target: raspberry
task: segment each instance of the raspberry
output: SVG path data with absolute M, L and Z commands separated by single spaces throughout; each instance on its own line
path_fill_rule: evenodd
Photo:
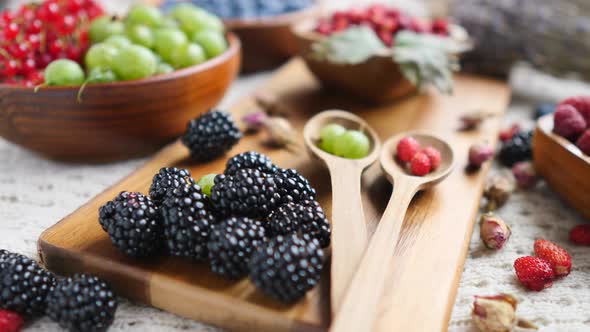
M 5 332 L 16 332 L 20 331 L 24 323 L 22 317 L 17 313 L 12 311 L 0 309 L 0 331 Z
M 570 240 L 576 244 L 586 246 L 590 246 L 590 224 L 586 224 L 584 225 L 579 225 L 573 228 L 570 232 Z
M 502 142 L 505 142 L 511 140 L 514 135 L 520 132 L 522 128 L 519 124 L 513 124 L 511 127 L 500 131 L 499 138 Z
M 428 174 L 431 170 L 432 166 L 429 158 L 426 154 L 422 152 L 417 152 L 414 156 L 411 161 L 411 173 L 416 176 L 423 176 Z
M 552 286 L 554 277 L 554 271 L 549 262 L 543 259 L 538 257 L 527 256 L 518 258 L 514 263 L 516 274 L 520 282 L 527 288 L 535 291 L 539 291 Z
M 561 102 L 560 105 L 571 105 L 583 116 L 587 123 L 590 123 L 590 96 L 574 96 L 576 97 L 571 97 Z
M 585 130 L 587 125 L 586 121 L 582 115 L 573 106 L 565 104 L 558 106 L 554 116 L 554 132 L 557 134 L 570 140 L 574 140 L 578 138 Z
M 410 162 L 414 156 L 420 149 L 420 145 L 414 138 L 410 137 L 405 137 L 397 144 L 396 154 L 399 160 L 405 162 Z
M 577 141 L 576 144 L 581 151 L 587 155 L 590 155 L 590 129 L 587 129 Z
M 441 154 L 438 150 L 433 147 L 430 146 L 423 149 L 422 152 L 427 155 L 431 163 L 431 168 L 432 170 L 436 170 L 440 165 L 441 161 Z
M 572 261 L 571 257 L 567 251 L 558 245 L 550 241 L 543 239 L 539 239 L 535 241 L 534 247 L 535 251 L 535 255 L 540 258 L 544 259 L 550 263 L 554 269 L 555 275 L 559 277 L 563 276 L 567 276 L 571 271 Z

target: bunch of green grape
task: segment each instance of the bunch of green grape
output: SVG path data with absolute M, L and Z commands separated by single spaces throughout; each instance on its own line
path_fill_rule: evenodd
M 320 149 L 331 154 L 345 158 L 352 159 L 360 159 L 369 155 L 371 147 L 371 143 L 366 134 L 361 131 L 348 129 L 338 124 L 328 124 L 321 129 L 319 145 Z
M 92 22 L 89 29 L 89 36 L 93 44 L 84 56 L 85 73 L 76 62 L 60 60 L 45 73 L 45 85 L 84 85 L 88 83 L 109 82 L 124 80 L 134 80 L 171 72 L 178 69 L 200 64 L 225 52 L 228 47 L 224 34 L 224 26 L 219 18 L 189 3 L 181 3 L 173 8 L 169 15 L 164 15 L 158 8 L 147 5 L 135 5 L 123 21 L 110 16 L 102 16 Z

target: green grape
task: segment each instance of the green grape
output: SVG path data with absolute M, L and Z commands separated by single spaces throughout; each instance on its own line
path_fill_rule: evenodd
M 189 42 L 186 36 L 181 30 L 168 28 L 162 28 L 164 29 L 159 29 L 154 32 L 154 48 L 162 57 L 165 61 L 171 62 L 172 58 L 172 53 L 181 48 Z
M 319 147 L 326 152 L 334 154 L 334 147 L 335 143 L 339 138 L 347 132 L 346 128 L 340 125 L 336 124 L 330 124 L 323 127 L 320 132 L 320 142 Z
M 99 43 L 92 46 L 87 52 L 85 56 L 85 64 L 87 69 L 91 70 L 98 67 L 110 69 L 112 66 L 113 60 L 118 53 L 118 49 L 114 46 L 110 44 L 106 43 Z
M 102 16 L 92 21 L 88 31 L 90 39 L 94 43 L 102 42 L 109 37 L 115 35 L 120 35 L 124 33 L 124 26 L 122 22 L 114 20 L 109 16 Z
M 113 62 L 113 68 L 118 77 L 123 80 L 130 80 L 143 78 L 151 76 L 156 72 L 157 64 L 157 60 L 153 53 L 148 49 L 139 45 L 130 45 L 120 50 Z
M 136 5 L 130 10 L 126 19 L 126 23 L 129 25 L 138 25 L 136 24 L 146 25 L 150 27 L 156 27 L 160 25 L 163 19 L 162 14 L 158 8 L 152 6 L 146 5 Z
M 202 47 L 197 44 L 190 43 L 178 49 L 177 49 L 172 53 L 171 64 L 176 68 L 183 68 L 188 67 L 199 64 L 206 61 L 206 56 L 204 51 Z
M 44 75 L 45 81 L 44 85 L 53 86 L 77 86 L 83 84 L 85 79 L 84 71 L 82 69 L 79 64 L 71 60 L 65 59 L 59 59 L 50 63 L 45 70 Z
M 135 25 L 127 27 L 127 37 L 134 43 L 148 48 L 152 48 L 154 43 L 154 38 L 152 30 L 148 26 L 144 25 Z
M 352 159 L 358 159 L 366 157 L 369 153 L 371 144 L 367 136 L 363 132 L 355 130 L 348 130 L 335 141 L 334 146 L 334 154 L 341 157 Z
M 170 17 L 164 17 L 161 23 L 160 27 L 163 28 L 170 28 L 179 29 L 179 27 L 178 23 L 174 18 Z
M 157 67 L 156 74 L 164 74 L 169 73 L 174 71 L 174 67 L 167 63 L 163 62 L 160 62 Z
M 210 196 L 211 194 L 211 190 L 214 185 L 214 180 L 217 175 L 218 174 L 208 174 L 199 179 L 197 183 L 201 188 L 202 191 L 205 195 Z
M 217 56 L 223 53 L 227 48 L 227 42 L 223 33 L 213 30 L 205 30 L 195 33 L 192 37 L 192 41 L 200 45 L 204 49 L 206 54 L 209 59 Z
M 189 9 L 181 11 L 174 11 L 175 17 L 179 23 L 182 30 L 186 33 L 190 35 L 202 31 L 206 30 L 210 30 L 223 31 L 224 27 L 223 22 L 217 17 L 201 9 L 197 8 Z
M 113 35 L 104 40 L 104 43 L 111 45 L 117 48 L 118 49 L 128 46 L 132 44 L 130 40 L 126 37 L 122 35 Z
M 203 10 L 201 9 L 195 5 L 189 2 L 181 2 L 173 7 L 171 14 L 172 17 L 178 19 L 185 12 L 195 10 Z
M 117 77 L 115 73 L 110 69 L 103 68 L 97 67 L 90 70 L 86 79 L 79 89 L 77 98 L 78 102 L 82 102 L 82 95 L 84 91 L 87 84 L 94 83 L 108 83 L 117 81 Z

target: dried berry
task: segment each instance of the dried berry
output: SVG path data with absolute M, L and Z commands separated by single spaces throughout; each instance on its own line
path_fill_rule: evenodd
M 481 111 L 475 111 L 463 115 L 460 119 L 462 126 L 461 130 L 474 130 L 479 128 L 484 121 L 488 118 L 492 116 L 492 114 Z
M 480 219 L 480 236 L 487 248 L 500 250 L 511 236 L 511 229 L 503 220 L 496 216 L 492 214 L 484 214 Z
M 487 207 L 488 212 L 494 210 L 504 205 L 508 200 L 515 189 L 515 180 L 513 176 L 510 172 L 502 172 L 495 175 L 488 179 L 484 191 L 484 197 L 488 200 Z
M 584 225 L 579 225 L 573 228 L 570 232 L 570 240 L 576 244 L 586 246 L 590 246 L 590 224 L 586 224 Z
M 396 148 L 396 156 L 400 161 L 405 162 L 410 162 L 416 153 L 420 151 L 420 145 L 417 140 L 411 137 L 405 137 L 399 142 Z
M 470 167 L 478 168 L 482 166 L 485 162 L 491 159 L 494 155 L 494 149 L 489 145 L 485 143 L 478 143 L 480 144 L 475 144 L 470 147 L 469 151 L 469 155 L 468 159 Z
M 565 104 L 558 106 L 554 116 L 554 132 L 559 135 L 568 139 L 574 141 L 584 132 L 587 126 L 587 123 L 584 117 L 571 105 Z
M 539 178 L 532 162 L 528 161 L 524 161 L 515 164 L 512 168 L 512 172 L 514 176 L 519 187 L 526 189 L 533 188 L 537 183 Z
M 540 258 L 544 259 L 550 263 L 553 268 L 555 275 L 559 277 L 567 276 L 571 272 L 572 262 L 571 257 L 567 251 L 558 245 L 550 241 L 543 239 L 539 239 L 535 241 L 534 247 L 535 251 L 535 255 Z
M 514 267 L 518 278 L 521 283 L 530 290 L 539 291 L 552 286 L 555 275 L 554 271 L 550 263 L 544 259 L 537 257 L 527 256 L 518 258 L 514 263 Z

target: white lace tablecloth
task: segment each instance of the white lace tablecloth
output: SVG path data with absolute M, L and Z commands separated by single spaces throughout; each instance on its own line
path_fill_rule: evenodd
M 450 332 L 475 332 L 470 323 L 470 308 L 474 295 L 486 295 L 505 292 L 517 295 L 522 301 L 519 307 L 519 313 L 541 325 L 542 331 L 571 332 L 590 332 L 590 248 L 573 246 L 568 241 L 568 232 L 575 225 L 584 222 L 581 216 L 567 206 L 542 183 L 536 189 L 515 194 L 507 205 L 498 212 L 512 226 L 513 236 L 501 252 L 490 251 L 484 248 L 479 239 L 479 228 L 475 228 L 449 327 Z M 145 160 L 137 160 L 107 165 L 76 165 L 47 161 L 31 153 L 0 139 L 0 247 L 32 256 L 36 256 L 36 241 L 42 231 L 139 166 Z M 538 293 L 524 290 L 518 283 L 513 272 L 512 263 L 517 257 L 531 254 L 534 240 L 540 237 L 547 238 L 564 246 L 573 255 L 573 269 L 571 275 L 555 283 L 553 287 Z M 112 331 L 166 332 L 171 331 L 218 331 L 220 330 L 155 309 L 130 303 L 122 299 Z M 532 73 L 526 69 L 518 69 L 513 76 L 513 84 L 519 95 L 534 99 L 557 100 L 576 93 L 588 92 L 588 88 L 577 83 L 564 83 L 549 77 Z M 267 74 L 240 79 L 232 88 L 222 104 L 227 106 L 242 96 L 249 93 L 267 78 Z M 506 121 L 507 125 L 515 120 L 526 120 L 532 127 L 531 115 L 532 101 L 514 100 L 510 108 Z M 61 331 L 58 326 L 45 317 L 30 323 L 26 331 Z M 123 1 L 108 0 L 110 7 L 116 9 Z

